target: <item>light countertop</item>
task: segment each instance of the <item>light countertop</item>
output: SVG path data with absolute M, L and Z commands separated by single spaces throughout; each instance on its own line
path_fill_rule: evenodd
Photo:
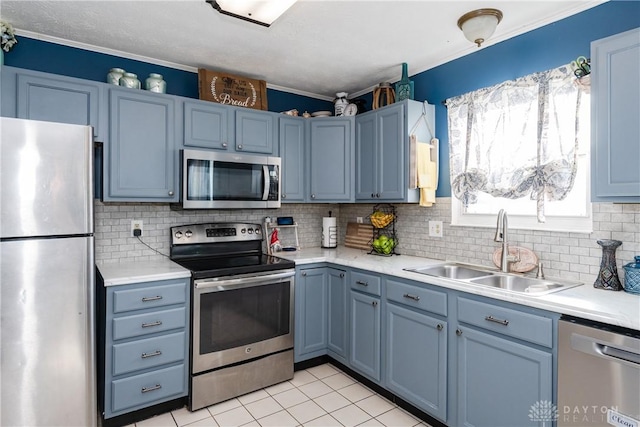
M 168 258 L 149 261 L 131 261 L 114 263 L 110 262 L 97 262 L 96 264 L 104 280 L 104 286 L 110 286 L 123 285 L 142 282 L 174 279 L 179 278 L 187 278 L 191 276 L 190 271 L 169 260 Z
M 536 296 L 529 294 L 512 292 L 444 278 L 433 277 L 403 270 L 407 268 L 424 267 L 430 265 L 442 264 L 446 261 L 404 255 L 387 257 L 370 255 L 367 251 L 342 247 L 334 249 L 311 248 L 293 252 L 278 252 L 276 256 L 293 260 L 298 265 L 328 262 L 336 265 L 362 269 L 412 280 L 446 288 L 569 315 L 633 329 L 640 330 L 640 296 L 627 293 L 623 291 L 617 292 L 593 288 L 593 283 L 588 283 L 554 293 Z

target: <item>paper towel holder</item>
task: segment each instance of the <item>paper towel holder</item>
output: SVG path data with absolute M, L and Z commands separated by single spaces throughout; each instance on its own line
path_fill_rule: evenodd
M 323 217 L 322 222 L 322 236 L 321 247 L 324 249 L 332 249 L 337 248 L 337 217 L 332 217 L 332 213 L 333 212 L 329 211 L 329 217 Z

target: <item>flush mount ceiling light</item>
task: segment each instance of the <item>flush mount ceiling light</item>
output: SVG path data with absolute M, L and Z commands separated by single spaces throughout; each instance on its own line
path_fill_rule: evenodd
M 467 13 L 460 17 L 457 24 L 469 41 L 476 43 L 479 48 L 494 32 L 498 24 L 502 19 L 503 15 L 501 11 L 496 9 L 479 9 Z
M 204 0 L 220 13 L 260 25 L 268 27 L 279 17 L 297 1 L 295 0 Z

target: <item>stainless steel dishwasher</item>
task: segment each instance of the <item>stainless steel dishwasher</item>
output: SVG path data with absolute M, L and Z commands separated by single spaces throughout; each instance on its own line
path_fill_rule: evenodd
M 613 426 L 636 427 L 640 426 L 640 332 L 570 317 L 564 315 L 559 322 L 558 345 L 558 427 L 585 427 Z

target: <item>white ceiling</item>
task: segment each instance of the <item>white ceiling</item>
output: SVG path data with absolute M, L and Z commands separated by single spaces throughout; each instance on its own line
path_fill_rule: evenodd
M 500 9 L 504 16 L 495 33 L 483 48 L 601 4 L 604 0 L 546 1 L 443 0 L 439 1 L 355 0 L 300 0 L 268 28 L 220 14 L 203 0 L 137 1 L 84 0 L 78 1 L 2 0 L 0 8 L 2 19 L 14 24 L 17 34 L 147 61 L 191 71 L 203 68 L 232 73 L 267 81 L 269 87 L 331 100 L 337 91 L 345 91 L 354 96 L 368 92 L 381 81 L 399 81 L 403 61 L 408 63 L 410 76 L 478 50 L 475 45 L 466 40 L 457 26 L 458 17 L 471 10 L 490 7 Z

